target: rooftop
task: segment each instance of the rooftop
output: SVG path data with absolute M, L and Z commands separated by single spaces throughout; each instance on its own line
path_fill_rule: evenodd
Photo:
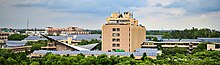
M 157 56 L 158 53 L 156 52 L 159 50 L 154 50 L 142 52 L 110 52 L 96 51 L 56 51 L 42 50 L 36 50 L 32 53 L 37 54 L 45 54 L 49 52 L 51 52 L 53 54 L 80 54 L 81 53 L 85 55 L 93 55 L 91 54 L 97 55 L 104 54 L 109 55 L 113 55 L 126 56 L 130 56 L 132 54 L 135 56 L 142 56 L 144 52 L 145 54 L 146 52 L 147 56 Z
M 23 46 L 27 43 L 24 41 L 7 41 L 6 44 L 8 47 L 21 46 Z

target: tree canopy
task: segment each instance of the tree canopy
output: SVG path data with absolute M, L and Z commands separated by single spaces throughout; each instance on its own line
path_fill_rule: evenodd
M 22 40 L 28 37 L 28 35 L 15 34 L 13 34 L 9 36 L 8 39 L 9 40 Z

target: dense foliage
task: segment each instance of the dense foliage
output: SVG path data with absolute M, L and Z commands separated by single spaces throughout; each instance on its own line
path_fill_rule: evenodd
M 101 30 L 85 30 L 83 31 L 88 31 L 92 33 L 90 34 L 101 34 L 102 33 Z
M 102 41 L 100 40 L 94 39 L 90 40 L 92 41 L 84 40 L 85 39 L 81 40 L 81 42 L 77 44 L 80 45 L 86 45 L 90 44 L 99 43 Z
M 8 39 L 9 40 L 22 40 L 26 38 L 27 37 L 29 36 L 27 35 L 15 34 L 13 34 L 9 36 Z
M 204 45 L 208 43 L 202 43 L 204 44 L 199 44 L 196 49 L 193 50 L 196 51 L 192 54 L 189 54 L 187 48 L 181 48 L 177 47 L 171 48 L 162 48 L 162 52 L 163 52 L 161 55 L 157 56 L 157 59 L 152 59 L 148 57 L 146 53 L 144 53 L 140 60 L 136 60 L 135 61 L 134 56 L 132 53 L 131 55 L 126 57 L 112 56 L 108 56 L 104 54 L 97 56 L 92 55 L 90 56 L 86 56 L 82 54 L 78 54 L 77 56 L 71 56 L 67 54 L 67 55 L 62 56 L 54 54 L 48 53 L 43 56 L 41 57 L 43 58 L 29 58 L 27 57 L 28 53 L 25 52 L 13 53 L 7 50 L 1 50 L 0 48 L 0 65 L 220 65 L 220 52 L 218 51 L 204 50 L 206 47 L 206 45 Z M 28 43 L 29 45 L 33 45 L 32 43 Z M 43 42 L 42 40 L 41 43 Z
M 31 52 L 35 50 L 40 50 L 41 48 L 42 47 L 47 46 L 47 42 L 49 41 L 46 40 L 42 40 L 38 41 L 32 41 L 34 42 L 31 41 L 26 43 L 27 46 L 31 45 L 32 46 L 31 51 Z
M 198 37 L 220 37 L 220 32 L 218 31 L 205 28 L 201 29 L 196 28 L 192 28 L 192 29 L 179 30 L 175 30 L 163 31 L 158 31 L 160 30 L 154 31 L 147 31 L 146 34 L 149 35 L 163 35 L 163 38 L 169 38 L 184 39 L 188 38 L 192 39 L 196 39 Z
M 93 55 L 85 57 L 85 55 L 81 54 L 76 55 L 78 56 L 72 56 L 66 55 L 62 56 L 49 53 L 44 56 L 42 57 L 44 58 L 35 58 L 31 59 L 26 57 L 27 54 L 23 53 L 12 53 L 8 51 L 2 50 L 0 50 L 0 52 L 3 54 L 0 54 L 0 65 L 20 65 L 18 64 L 25 65 L 104 65 L 102 64 L 107 65 L 219 65 L 220 63 L 219 59 L 220 61 L 220 52 L 218 51 L 207 51 L 197 52 L 193 54 L 181 54 L 177 53 L 171 56 L 163 55 L 157 57 L 157 59 L 152 59 L 148 57 L 144 54 L 141 60 L 135 60 L 133 54 L 128 57 L 124 57 L 112 56 L 108 57 L 108 56 L 104 54 L 97 56 L 97 57 Z M 168 56 L 166 57 L 161 57 L 163 56 Z M 170 55 L 169 53 L 168 55 Z

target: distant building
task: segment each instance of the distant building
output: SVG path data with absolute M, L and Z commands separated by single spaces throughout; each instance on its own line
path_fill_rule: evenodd
M 10 50 L 13 52 L 19 52 L 30 51 L 30 50 L 32 46 L 25 46 L 26 42 L 27 41 L 15 41 L 9 40 L 11 41 L 7 41 L 6 44 L 7 45 L 2 46 L 1 49 L 5 49 Z
M 47 31 L 26 31 L 24 32 L 28 35 L 41 36 L 41 34 L 46 35 L 48 34 Z
M 0 32 L 0 43 L 6 43 L 6 42 L 8 39 L 8 37 L 10 33 L 6 32 Z
M 138 25 L 138 19 L 137 21 L 134 17 L 133 19 L 133 14 L 129 12 L 125 12 L 123 13 L 112 13 L 111 16 L 106 19 L 107 23 L 102 26 L 102 51 L 108 52 L 113 51 L 120 50 L 124 50 L 126 52 L 133 52 L 137 49 L 135 48 L 140 48 L 142 43 L 145 41 L 146 35 L 146 30 L 144 26 L 140 25 Z
M 58 34 L 90 34 L 90 32 L 85 31 L 84 32 L 82 28 L 74 27 L 60 28 L 47 27 L 46 30 L 48 33 L 49 34 L 57 35 Z
M 220 38 L 198 38 L 196 39 L 163 39 L 163 40 L 159 42 L 151 41 L 146 41 L 142 44 L 142 48 L 157 48 L 157 45 L 162 45 L 160 46 L 164 48 L 175 47 L 182 47 L 190 49 L 196 48 L 197 46 L 198 45 L 203 42 L 210 42 L 210 44 L 207 44 L 207 50 L 219 50 L 220 52 Z

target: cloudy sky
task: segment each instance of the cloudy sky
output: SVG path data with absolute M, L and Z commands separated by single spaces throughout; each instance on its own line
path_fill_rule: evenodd
M 101 29 L 102 24 L 104 24 L 107 17 L 111 15 L 112 12 L 121 12 L 128 11 L 134 13 L 134 17 L 139 20 L 139 23 L 145 26 L 147 30 L 158 30 L 165 29 L 163 30 L 179 29 L 183 29 L 195 27 L 200 28 L 208 28 L 213 29 L 220 30 L 220 0 L 0 0 L 0 27 L 21 28 L 26 28 L 26 20 L 29 19 L 29 28 L 44 28 L 48 26 L 59 27 L 77 26 L 82 28 L 91 29 Z

